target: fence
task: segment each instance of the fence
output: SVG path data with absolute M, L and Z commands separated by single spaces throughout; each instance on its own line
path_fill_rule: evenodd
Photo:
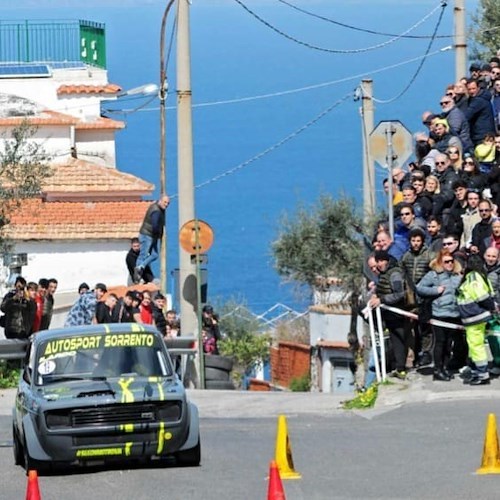
M 102 68 L 106 68 L 105 43 L 105 28 L 104 24 L 81 20 L 59 21 L 46 20 L 42 21 L 5 21 L 0 21 L 0 61 L 5 62 L 27 63 L 34 62 L 82 62 Z

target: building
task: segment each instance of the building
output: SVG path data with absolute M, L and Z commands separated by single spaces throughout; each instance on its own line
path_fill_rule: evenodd
M 98 282 L 114 285 L 126 284 L 128 273 L 125 266 L 125 256 L 129 249 L 129 240 L 137 234 L 145 212 L 151 201 L 144 201 L 143 197 L 151 197 L 154 186 L 139 178 L 116 169 L 115 134 L 125 127 L 125 123 L 101 116 L 101 103 L 105 100 L 116 99 L 122 88 L 108 81 L 105 56 L 105 26 L 86 21 L 28 21 L 23 22 L 2 22 L 0 29 L 0 152 L 13 129 L 26 120 L 37 129 L 31 140 L 38 142 L 51 157 L 53 174 L 45 183 L 40 197 L 23 202 L 11 217 L 11 222 L 4 230 L 15 244 L 14 253 L 27 253 L 27 262 L 21 273 L 29 280 L 55 277 L 59 280 L 58 302 L 65 302 L 64 295 L 73 298 L 79 284 L 84 281 L 92 285 Z M 0 277 L 4 285 L 10 271 L 4 264 L 0 271 Z

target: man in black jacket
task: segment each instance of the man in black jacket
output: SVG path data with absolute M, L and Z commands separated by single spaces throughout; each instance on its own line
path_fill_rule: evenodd
M 140 243 L 139 238 L 135 237 L 131 239 L 131 247 L 129 251 L 126 256 L 126 263 L 132 282 L 134 282 L 134 271 L 140 252 Z M 149 265 L 144 267 L 142 274 L 142 280 L 146 283 L 153 282 L 154 276 Z
M 35 302 L 29 299 L 26 290 L 26 280 L 20 276 L 16 278 L 14 289 L 6 295 L 3 299 L 0 309 L 5 315 L 3 320 L 4 322 L 4 333 L 6 338 L 11 339 L 24 339 L 28 338 L 31 332 L 35 316 L 36 308 Z
M 158 259 L 159 255 L 159 245 L 164 232 L 165 222 L 165 211 L 171 202 L 167 195 L 162 195 L 158 201 L 151 204 L 146 213 L 139 232 L 140 252 L 134 271 L 134 283 L 140 282 L 146 267 Z

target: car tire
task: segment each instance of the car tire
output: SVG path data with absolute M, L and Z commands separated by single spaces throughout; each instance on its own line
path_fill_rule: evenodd
M 198 439 L 197 445 L 194 447 L 186 450 L 178 451 L 175 456 L 178 464 L 184 466 L 199 466 L 201 461 L 201 448 L 200 439 Z
M 205 380 L 210 381 L 229 381 L 229 376 L 230 376 L 229 372 L 216 368 L 210 367 L 205 367 Z
M 229 381 L 209 380 L 205 380 L 205 388 L 207 389 L 218 390 L 235 390 L 235 386 L 234 386 L 233 382 Z
M 15 465 L 21 465 L 21 467 L 24 463 L 24 454 L 23 447 L 19 439 L 18 434 L 16 430 L 14 424 L 13 426 L 13 431 L 12 429 L 13 439 L 13 447 L 14 459 Z
M 225 356 L 217 355 L 205 355 L 204 358 L 205 367 L 215 368 L 229 372 L 233 369 L 234 362 L 233 358 Z
M 23 451 L 23 464 L 27 475 L 30 470 L 36 470 L 39 475 L 44 474 L 50 471 L 51 467 L 50 462 L 46 462 L 33 459 L 30 455 L 25 441 L 24 442 L 22 447 Z

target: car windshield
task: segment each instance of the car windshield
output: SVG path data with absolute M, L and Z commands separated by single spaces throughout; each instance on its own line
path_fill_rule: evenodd
M 36 384 L 41 385 L 64 381 L 94 379 L 104 379 L 129 375 L 149 377 L 163 377 L 172 376 L 172 368 L 159 343 L 159 338 L 148 332 L 100 334 L 62 337 L 48 340 L 38 346 L 35 362 L 36 372 Z

